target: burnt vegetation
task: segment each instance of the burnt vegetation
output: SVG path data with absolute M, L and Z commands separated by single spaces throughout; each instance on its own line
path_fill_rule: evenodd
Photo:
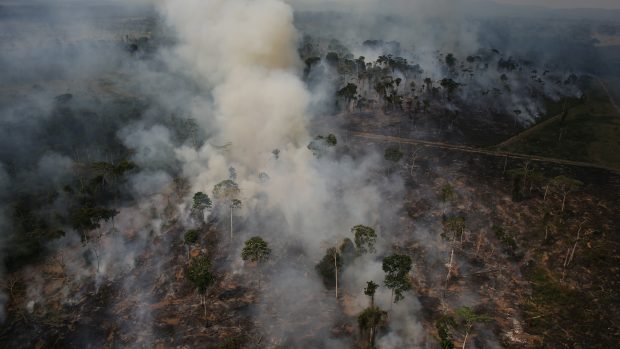
M 298 75 L 316 110 L 303 132 L 293 121 L 282 138 L 264 140 L 258 124 L 240 126 L 245 132 L 220 135 L 216 121 L 191 117 L 214 102 L 194 99 L 209 90 L 163 58 L 176 43 L 159 16 L 120 16 L 114 11 L 101 22 L 121 29 L 105 46 L 118 53 L 120 63 L 75 79 L 60 71 L 46 79 L 12 74 L 0 81 L 0 220 L 2 257 L 0 307 L 0 346 L 44 348 L 128 347 L 177 348 L 443 348 L 615 348 L 620 342 L 620 210 L 619 109 L 603 80 L 574 62 L 553 64 L 564 51 L 551 51 L 549 61 L 529 51 L 496 46 L 508 29 L 488 22 L 479 25 L 498 28 L 497 37 L 474 49 L 416 51 L 410 42 L 314 36 L 307 28 L 347 17 L 336 13 L 296 13 L 295 22 L 302 31 L 296 52 L 303 63 Z M 572 23 L 575 45 L 594 48 L 591 36 L 583 36 L 583 23 Z M 268 149 L 250 160 L 257 168 L 244 165 L 235 142 L 246 152 Z M 616 25 L 591 24 L 606 36 L 620 33 Z M 265 101 L 235 111 L 245 113 Z M 305 134 L 300 142 L 293 133 Z

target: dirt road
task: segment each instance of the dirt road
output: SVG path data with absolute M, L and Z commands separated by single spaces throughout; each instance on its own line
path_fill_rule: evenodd
M 355 137 L 368 139 L 376 141 L 416 145 L 427 147 L 454 151 L 458 151 L 466 153 L 479 154 L 498 157 L 526 160 L 538 162 L 581 167 L 603 169 L 620 174 L 620 169 L 612 168 L 601 165 L 575 161 L 523 154 L 492 150 L 462 145 L 412 139 L 389 136 L 362 132 L 352 132 L 348 133 Z

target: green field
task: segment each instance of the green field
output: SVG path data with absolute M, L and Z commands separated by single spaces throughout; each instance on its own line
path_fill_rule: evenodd
M 544 125 L 534 125 L 532 129 L 524 135 L 498 147 L 501 150 L 519 153 L 543 156 L 582 162 L 587 162 L 612 168 L 620 169 L 620 115 L 611 102 L 610 97 L 597 79 L 588 79 L 585 83 L 585 96 L 580 103 L 567 103 L 570 107 L 564 121 L 559 117 Z M 549 104 L 549 114 L 554 115 L 562 113 L 558 103 Z

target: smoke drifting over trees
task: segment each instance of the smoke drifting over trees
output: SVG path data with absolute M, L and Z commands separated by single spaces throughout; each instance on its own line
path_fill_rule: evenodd
M 389 310 L 386 323 L 373 325 L 371 345 L 386 348 L 431 348 L 438 342 L 422 323 L 422 306 L 416 292 L 417 262 L 429 263 L 438 270 L 429 287 L 446 288 L 444 258 L 459 242 L 432 237 L 426 224 L 417 238 L 425 256 L 409 256 L 398 248 L 392 236 L 403 232 L 403 203 L 411 179 L 402 177 L 406 151 L 399 148 L 349 150 L 350 133 L 336 119 L 325 122 L 325 115 L 375 112 L 387 115 L 448 115 L 442 133 L 472 111 L 489 110 L 505 124 L 528 125 L 545 113 L 545 101 L 581 96 L 577 77 L 569 66 L 545 73 L 554 58 L 532 63 L 522 47 L 499 47 L 493 35 L 481 35 L 491 20 L 472 21 L 460 14 L 468 12 L 459 1 L 333 1 L 320 4 L 311 1 L 257 0 L 164 0 L 153 2 L 94 4 L 84 1 L 0 5 L 0 184 L 0 277 L 25 267 L 23 296 L 27 301 L 26 314 L 45 313 L 46 296 L 62 294 L 63 307 L 79 305 L 83 297 L 111 294 L 110 285 L 121 285 L 118 294 L 129 295 L 127 309 L 108 314 L 123 333 L 132 333 L 138 346 L 155 347 L 154 320 L 157 307 L 185 291 L 171 286 L 184 273 L 171 273 L 173 263 L 189 270 L 206 317 L 211 287 L 237 277 L 246 278 L 244 287 L 251 287 L 252 266 L 241 267 L 242 259 L 260 263 L 261 282 L 256 303 L 247 310 L 257 333 L 266 333 L 265 346 L 347 348 L 357 345 L 352 336 L 333 336 L 333 328 L 342 323 L 343 313 L 359 315 L 368 305 L 364 289 L 373 280 L 371 309 Z M 335 276 L 342 291 L 336 300 L 314 269 L 327 250 L 333 252 Z M 63 280 L 54 293 L 29 265 L 42 260 L 54 260 Z M 391 255 L 405 261 L 390 279 L 385 277 L 385 258 Z M 242 244 L 259 238 L 265 257 L 252 257 Z M 478 337 L 482 345 L 498 346 L 496 335 L 483 328 Z M 479 296 L 466 294 L 449 306 L 477 306 Z M 0 322 L 7 318 L 3 306 L 14 296 L 6 285 L 0 297 Z M 84 346 L 94 340 L 86 335 L 67 345 Z M 234 184 L 234 196 L 222 193 L 222 183 Z M 449 215 L 458 210 L 434 197 Z M 350 7 L 354 9 L 346 15 L 336 10 Z M 398 303 L 391 306 L 393 289 Z M 146 265 L 150 273 L 137 272 Z

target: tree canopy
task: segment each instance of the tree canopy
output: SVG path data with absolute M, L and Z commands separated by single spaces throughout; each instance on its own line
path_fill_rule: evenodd
M 271 250 L 269 247 L 267 242 L 263 239 L 261 237 L 255 236 L 246 241 L 241 253 L 242 259 L 245 261 L 255 262 L 259 264 L 263 263 L 269 258 L 271 254 Z
M 211 262 L 207 256 L 200 256 L 192 258 L 190 262 L 187 272 L 187 276 L 190 281 L 195 285 L 199 293 L 202 294 L 206 293 L 207 287 L 212 284 L 214 280 L 214 276 L 211 272 Z
M 184 235 L 184 240 L 185 244 L 189 244 L 188 245 L 196 243 L 198 239 L 198 231 L 194 229 L 190 229 L 192 230 L 188 230 Z
M 199 211 L 202 211 L 206 209 L 210 209 L 212 206 L 212 201 L 207 194 L 206 194 L 202 192 L 198 192 L 193 196 L 193 200 L 192 209 Z
M 383 270 L 386 274 L 385 276 L 384 285 L 393 291 L 395 297 L 393 302 L 396 303 L 404 298 L 403 293 L 411 288 L 408 278 L 408 274 L 412 268 L 412 261 L 410 256 L 394 254 L 385 258 L 384 258 L 382 266 Z
M 355 243 L 358 253 L 363 254 L 368 253 L 368 252 L 372 253 L 376 252 L 375 247 L 376 240 L 377 236 L 375 230 L 370 227 L 362 225 L 355 225 L 351 230 L 355 236 Z
M 240 190 L 237 183 L 231 179 L 227 179 L 215 185 L 213 191 L 213 196 L 217 199 L 221 199 L 226 198 L 230 199 L 235 198 L 240 194 Z
M 339 270 L 343 265 L 341 254 L 337 247 L 327 248 L 325 255 L 321 260 L 315 267 L 315 269 L 322 279 L 325 287 L 330 289 L 336 286 L 335 282 L 336 270 L 336 266 Z
M 368 281 L 367 284 L 366 288 L 364 290 L 364 294 L 372 298 L 373 297 L 374 297 L 376 291 L 379 286 L 378 284 L 377 284 L 373 281 Z

